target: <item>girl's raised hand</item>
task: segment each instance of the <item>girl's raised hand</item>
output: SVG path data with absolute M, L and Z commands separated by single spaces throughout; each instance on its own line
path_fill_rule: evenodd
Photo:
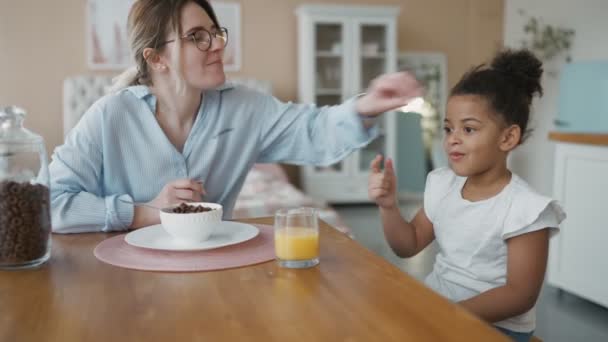
M 376 202 L 379 207 L 383 209 L 389 209 L 394 208 L 397 204 L 396 194 L 397 184 L 393 164 L 393 160 L 389 158 L 386 161 L 384 171 L 381 170 L 381 164 L 383 157 L 379 155 L 370 163 L 370 172 L 368 184 L 368 194 L 370 199 Z

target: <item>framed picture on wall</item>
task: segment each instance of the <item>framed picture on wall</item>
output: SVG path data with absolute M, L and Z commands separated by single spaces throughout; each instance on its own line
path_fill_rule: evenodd
M 131 59 L 128 39 L 127 34 L 127 17 L 131 6 L 134 0 L 86 0 L 86 9 L 87 13 L 86 28 L 86 52 L 87 64 L 89 68 L 99 70 L 107 70 L 124 69 L 133 64 Z
M 86 48 L 87 64 L 89 68 L 97 70 L 112 70 L 125 69 L 133 64 L 130 51 L 127 33 L 127 19 L 130 7 L 136 0 L 86 0 L 87 12 Z M 238 71 L 241 67 L 241 11 L 240 4 L 232 2 L 213 1 L 211 3 L 221 25 L 227 28 L 229 33 L 229 39 L 224 54 L 224 65 L 225 71 Z
M 239 71 L 241 67 L 241 7 L 240 3 L 216 1 L 211 1 L 211 4 L 215 12 L 221 26 L 228 28 L 228 44 L 225 48 L 223 62 L 224 60 L 224 70 L 229 72 L 232 71 Z

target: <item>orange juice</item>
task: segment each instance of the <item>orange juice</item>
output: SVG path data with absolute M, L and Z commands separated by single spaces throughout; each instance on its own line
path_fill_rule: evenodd
M 289 228 L 287 229 L 281 229 L 275 232 L 275 252 L 278 259 L 285 260 L 308 260 L 318 258 L 319 254 L 319 237 L 318 232 L 313 229 L 301 228 Z

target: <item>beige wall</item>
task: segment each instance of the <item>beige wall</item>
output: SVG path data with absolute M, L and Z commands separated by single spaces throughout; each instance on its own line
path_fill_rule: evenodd
M 29 114 L 26 124 L 29 128 L 43 135 L 50 150 L 62 142 L 61 94 L 62 81 L 66 76 L 90 72 L 85 65 L 85 0 L 55 0 L 51 1 L 31 0 L 0 0 L 0 104 L 16 104 L 27 109 Z M 448 57 L 449 85 L 453 84 L 467 68 L 488 58 L 502 43 L 504 0 L 348 0 L 316 0 L 312 2 L 401 5 L 401 14 L 399 20 L 399 51 L 421 50 L 445 52 Z M 235 76 L 244 76 L 271 80 L 277 96 L 284 100 L 297 100 L 297 40 L 295 8 L 305 0 L 241 0 L 242 5 L 243 67 Z

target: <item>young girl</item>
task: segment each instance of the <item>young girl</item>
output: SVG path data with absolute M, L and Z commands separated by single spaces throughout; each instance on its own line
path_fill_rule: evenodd
M 449 157 L 449 168 L 436 169 L 427 176 L 423 207 L 409 223 L 400 214 L 396 197 L 396 179 L 391 159 L 386 160 L 384 172 L 380 170 L 381 156 L 377 156 L 372 163 L 369 181 L 369 195 L 379 206 L 386 239 L 395 253 L 402 257 L 413 257 L 436 239 L 440 248 L 432 273 L 424 280 L 428 286 L 483 319 L 492 323 L 516 341 L 528 341 L 535 327 L 535 304 L 542 285 L 547 261 L 550 230 L 556 231 L 565 214 L 556 202 L 535 192 L 529 185 L 507 168 L 507 155 L 525 139 L 532 99 L 535 94 L 543 95 L 540 80 L 542 73 L 542 63 L 528 51 L 507 51 L 498 54 L 489 66 L 482 65 L 469 71 L 451 91 L 444 123 L 444 148 Z

